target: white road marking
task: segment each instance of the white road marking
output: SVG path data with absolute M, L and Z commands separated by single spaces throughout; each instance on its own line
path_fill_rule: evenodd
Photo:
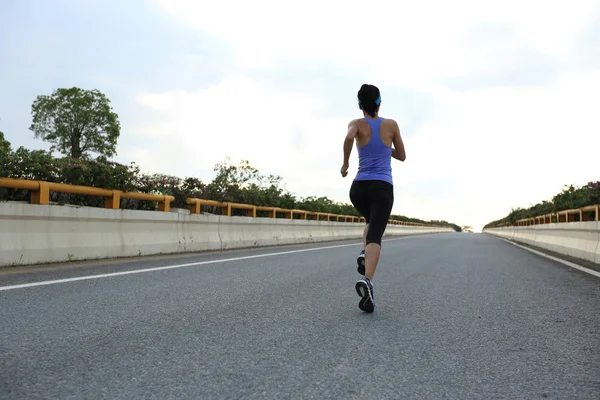
M 592 270 L 577 264 L 555 257 L 541 252 L 521 245 L 513 242 L 506 239 L 502 239 L 506 242 L 518 247 L 539 255 L 546 258 L 556 261 L 563 264 L 579 270 L 595 276 L 600 278 L 600 272 Z
M 136 274 L 173 269 L 204 265 L 237 261 L 258 258 L 291 254 L 305 252 L 346 247 L 362 245 L 361 241 L 356 243 L 319 247 L 262 254 L 213 260 L 204 261 L 182 264 L 140 269 L 118 272 L 102 274 L 90 275 L 60 279 L 5 286 L 0 286 L 0 291 L 4 291 L 41 286 L 87 280 L 107 278 L 116 276 Z M 401 240 L 419 236 L 416 236 L 409 236 L 400 238 L 388 239 L 382 240 L 386 242 Z

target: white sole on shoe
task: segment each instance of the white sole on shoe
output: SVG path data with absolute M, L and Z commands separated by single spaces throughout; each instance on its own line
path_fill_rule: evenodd
M 359 307 L 362 311 L 370 313 L 374 311 L 374 304 L 373 299 L 372 292 L 367 282 L 361 280 L 356 283 L 355 287 L 356 293 L 362 298 L 359 302 Z

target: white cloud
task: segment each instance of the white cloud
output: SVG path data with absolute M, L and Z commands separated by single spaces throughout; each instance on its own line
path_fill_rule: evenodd
M 583 1 L 565 8 L 539 1 L 511 1 L 492 4 L 476 1 L 372 2 L 367 10 L 363 0 L 341 3 L 309 1 L 295 5 L 271 1 L 225 3 L 184 0 L 160 0 L 159 4 L 179 21 L 228 43 L 237 55 L 236 74 L 204 90 L 141 94 L 138 101 L 165 115 L 165 123 L 154 130 L 169 134 L 161 139 L 160 150 L 147 153 L 146 158 L 154 170 L 198 176 L 229 155 L 235 160 L 247 159 L 263 172 L 281 174 L 291 190 L 302 196 L 322 194 L 347 203 L 350 180 L 339 178 L 342 142 L 348 120 L 357 116 L 358 110 L 347 115 L 322 115 L 321 108 L 331 100 L 306 92 L 283 91 L 273 82 L 266 84 L 252 80 L 246 69 L 276 70 L 282 65 L 325 65 L 357 82 L 373 82 L 383 89 L 383 116 L 394 115 L 399 105 L 386 101 L 386 93 L 400 87 L 434 95 L 436 116 L 414 132 L 403 132 L 408 154 L 406 163 L 393 163 L 397 187 L 394 212 L 421 218 L 443 219 L 480 228 L 487 222 L 505 216 L 512 206 L 526 206 L 549 198 L 567 183 L 583 183 L 596 177 L 594 150 L 600 146 L 599 124 L 595 115 L 600 106 L 596 93 L 600 92 L 600 73 L 556 69 L 573 59 L 572 48 L 596 17 L 598 9 L 595 1 Z M 470 74 L 511 72 L 522 78 L 517 59 L 509 60 L 508 55 L 530 50 L 558 61 L 559 67 L 552 66 L 556 78 L 541 86 L 515 85 L 458 92 L 450 90 L 443 82 L 456 77 L 469 78 Z M 506 26 L 514 35 L 507 41 L 494 42 L 484 35 L 474 48 L 472 35 L 491 24 Z M 330 97 L 355 95 L 358 85 L 343 93 L 330 93 Z M 356 150 L 353 151 L 350 175 L 356 173 Z M 486 49 L 486 43 L 502 46 Z
M 357 70 L 365 69 L 380 81 L 409 85 L 419 85 L 421 90 L 435 78 L 471 72 L 463 41 L 471 28 L 492 22 L 505 22 L 511 24 L 524 41 L 548 54 L 557 56 L 569 50 L 573 40 L 592 20 L 598 4 L 593 0 L 584 0 L 568 7 L 541 1 L 511 0 L 493 3 L 474 0 L 445 1 L 433 0 L 416 2 L 392 0 L 372 1 L 367 8 L 364 1 L 355 0 L 343 2 L 310 0 L 292 5 L 274 0 L 219 2 L 188 0 L 157 0 L 163 8 L 189 26 L 228 41 L 236 49 L 239 63 L 246 66 L 264 65 L 273 66 L 278 59 L 326 62 Z
M 193 174 L 194 170 L 208 170 L 226 157 L 231 157 L 234 162 L 245 159 L 264 172 L 282 175 L 287 182 L 302 182 L 309 176 L 318 180 L 323 177 L 322 168 L 338 164 L 342 158 L 338 151 L 341 145 L 340 136 L 348 119 L 320 119 L 314 115 L 322 106 L 322 101 L 307 94 L 281 92 L 263 87 L 248 79 L 238 76 L 233 76 L 205 90 L 189 92 L 146 93 L 139 96 L 139 102 L 166 115 L 167 119 L 164 125 L 159 125 L 154 128 L 167 134 L 161 143 L 160 154 L 152 163 L 154 170 L 167 170 L 177 173 Z

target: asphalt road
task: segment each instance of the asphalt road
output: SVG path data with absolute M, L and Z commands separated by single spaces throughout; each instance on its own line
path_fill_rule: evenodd
M 406 399 L 600 399 L 600 279 L 539 256 L 487 235 L 459 233 L 413 237 L 385 242 L 374 283 L 376 306 L 374 314 L 361 313 L 353 284 L 359 279 L 355 262 L 360 246 L 355 242 L 227 252 L 175 258 L 159 258 L 121 264 L 50 269 L 45 272 L 0 274 L 0 399 L 195 399 L 199 398 Z M 113 276 L 116 271 L 134 271 L 172 265 L 180 267 Z M 41 286 L 13 286 L 49 280 L 68 280 Z M 68 278 L 105 274 L 93 279 L 72 281 Z

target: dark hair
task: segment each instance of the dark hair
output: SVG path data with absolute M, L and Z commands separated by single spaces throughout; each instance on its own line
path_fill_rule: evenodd
M 360 109 L 364 111 L 372 117 L 375 117 L 375 115 L 379 106 L 380 98 L 380 91 L 376 86 L 367 84 L 363 84 L 358 92 L 359 105 Z

